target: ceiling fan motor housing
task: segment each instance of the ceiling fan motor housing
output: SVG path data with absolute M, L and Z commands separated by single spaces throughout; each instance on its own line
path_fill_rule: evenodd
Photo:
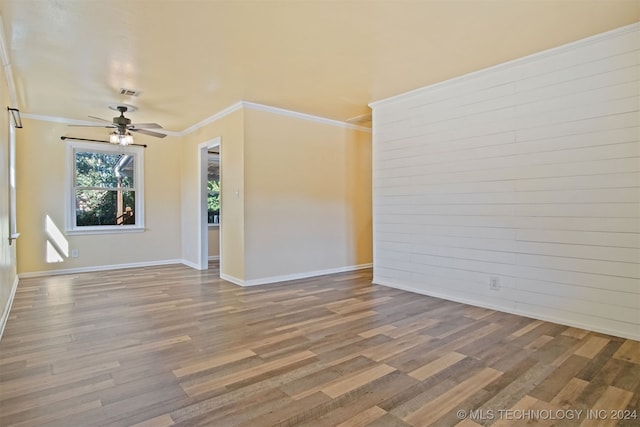
M 113 118 L 113 123 L 117 125 L 120 134 L 124 134 L 127 130 L 128 125 L 131 123 L 131 119 L 124 117 L 124 113 L 128 110 L 126 106 L 119 106 L 117 107 L 120 112 L 120 116 L 116 117 Z

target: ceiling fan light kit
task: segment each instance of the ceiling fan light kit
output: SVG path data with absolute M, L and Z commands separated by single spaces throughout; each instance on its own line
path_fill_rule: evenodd
M 111 131 L 109 138 L 109 142 L 113 144 L 117 144 L 125 146 L 129 145 L 133 143 L 133 137 L 131 133 L 127 131 L 123 134 L 122 134 L 117 131 L 113 131 L 112 133 Z
M 163 127 L 156 123 L 148 123 L 132 124 L 130 119 L 124 116 L 124 113 L 128 111 L 135 111 L 136 107 L 127 105 L 113 104 L 108 106 L 109 108 L 120 112 L 120 116 L 114 117 L 112 121 L 105 120 L 98 117 L 88 116 L 91 118 L 109 123 L 108 125 L 103 124 L 87 125 L 75 125 L 78 126 L 103 127 L 115 129 L 109 135 L 109 142 L 113 144 L 117 144 L 125 146 L 130 145 L 134 143 L 132 132 L 136 132 L 158 138 L 163 138 L 167 136 L 165 134 L 148 130 L 148 128 L 155 129 L 160 129 Z

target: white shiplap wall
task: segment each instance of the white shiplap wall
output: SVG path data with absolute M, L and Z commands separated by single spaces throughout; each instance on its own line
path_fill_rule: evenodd
M 374 282 L 431 295 L 640 340 L 640 25 L 636 24 L 505 64 L 372 104 L 374 138 Z M 490 277 L 498 277 L 500 290 L 489 288 Z

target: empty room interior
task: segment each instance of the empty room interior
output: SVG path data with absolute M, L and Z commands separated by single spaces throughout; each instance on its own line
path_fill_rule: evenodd
M 0 426 L 350 426 L 640 426 L 640 3 L 636 0 L 332 0 L 0 0 L 0 104 L 7 109 L 0 129 Z

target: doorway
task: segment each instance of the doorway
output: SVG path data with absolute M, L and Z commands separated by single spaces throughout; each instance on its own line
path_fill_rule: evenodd
M 199 222 L 199 246 L 198 267 L 201 271 L 208 269 L 210 232 L 218 235 L 218 260 L 222 257 L 222 225 L 219 214 L 220 195 L 219 190 L 221 157 L 220 156 L 220 146 L 221 138 L 218 137 L 204 142 L 198 145 L 199 183 L 199 201 L 198 214 Z M 210 170 L 210 160 L 214 155 L 217 157 L 218 165 L 218 194 L 217 201 L 218 214 L 210 213 L 210 201 L 216 197 L 210 197 L 210 187 L 216 187 L 209 184 Z M 212 223 L 210 228 L 210 218 Z M 217 241 L 212 238 L 212 241 Z

